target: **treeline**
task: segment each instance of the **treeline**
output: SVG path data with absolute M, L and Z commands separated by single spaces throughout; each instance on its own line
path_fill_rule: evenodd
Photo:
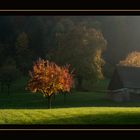
M 121 60 L 126 57 L 128 53 L 134 50 L 140 50 L 139 46 L 140 42 L 139 36 L 140 34 L 139 29 L 140 17 L 126 16 L 0 16 L 0 72 L 2 76 L 7 70 L 7 74 L 10 70 L 12 74 L 19 75 L 27 75 L 29 70 L 32 68 L 33 62 L 39 58 L 47 59 L 56 63 L 60 65 L 63 65 L 67 63 L 71 65 L 71 69 L 74 69 L 78 88 L 83 88 L 83 83 L 95 83 L 98 79 L 102 79 L 104 76 L 109 78 L 111 76 L 114 66 Z M 8 83 L 6 78 L 0 78 L 2 79 Z M 16 79 L 15 76 L 13 76 L 13 79 Z

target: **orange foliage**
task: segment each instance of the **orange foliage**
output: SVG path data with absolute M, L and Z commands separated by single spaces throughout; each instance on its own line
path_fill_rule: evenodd
M 140 52 L 135 51 L 128 54 L 128 55 L 124 60 L 120 61 L 119 65 L 127 66 L 134 67 L 140 67 Z
M 39 60 L 35 62 L 33 66 L 33 70 L 29 72 L 30 78 L 29 83 L 28 81 L 27 89 L 35 93 L 35 92 L 39 92 L 43 94 L 44 96 L 48 96 L 48 97 L 56 93 L 61 92 L 69 92 L 73 85 L 73 74 L 69 72 L 69 65 L 61 67 L 52 62 L 50 62 L 47 60 L 39 59 Z

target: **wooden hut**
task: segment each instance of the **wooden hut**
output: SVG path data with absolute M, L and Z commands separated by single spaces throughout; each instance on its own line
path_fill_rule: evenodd
M 108 87 L 109 94 L 109 98 L 116 101 L 130 101 L 128 100 L 134 101 L 139 100 L 140 102 L 140 67 L 135 67 L 121 66 L 117 66 L 116 69 L 115 69 L 112 77 Z

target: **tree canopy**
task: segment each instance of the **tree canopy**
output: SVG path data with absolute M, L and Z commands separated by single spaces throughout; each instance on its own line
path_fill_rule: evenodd
M 75 25 L 70 31 L 64 32 L 57 32 L 56 37 L 57 43 L 57 47 L 52 51 L 51 56 L 52 60 L 56 62 L 61 65 L 63 65 L 67 63 L 71 64 L 71 66 L 75 69 L 76 77 L 78 80 L 79 88 L 83 88 L 81 86 L 83 80 L 92 79 L 96 81 L 96 80 L 101 79 L 103 78 L 102 67 L 104 64 L 105 63 L 103 59 L 102 58 L 102 52 L 106 49 L 107 43 L 107 42 L 100 31 L 92 27 L 88 27 L 85 25 L 79 24 L 81 25 Z
M 134 67 L 140 67 L 140 52 L 135 51 L 130 53 L 129 53 L 127 57 L 123 60 L 119 62 L 119 65 L 127 66 Z
M 29 73 L 30 79 L 28 83 L 27 88 L 28 89 L 34 93 L 36 92 L 40 92 L 44 97 L 48 97 L 49 107 L 48 105 L 49 109 L 51 106 L 50 102 L 52 95 L 53 95 L 60 92 L 69 92 L 73 85 L 73 76 L 71 72 L 69 72 L 69 65 L 61 67 L 52 62 L 50 62 L 47 60 L 39 59 L 34 63 L 33 68 Z

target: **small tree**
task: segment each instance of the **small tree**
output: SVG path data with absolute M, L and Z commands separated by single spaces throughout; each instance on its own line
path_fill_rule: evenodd
M 1 91 L 2 93 L 4 88 L 2 87 L 6 86 L 8 90 L 8 95 L 10 92 L 10 88 L 13 82 L 17 80 L 17 79 L 20 75 L 20 73 L 18 69 L 17 70 L 16 66 L 12 65 L 5 65 L 1 67 L 0 70 L 0 77 L 1 87 Z
M 48 108 L 51 108 L 51 98 L 55 93 L 64 92 L 69 92 L 73 84 L 73 80 L 72 71 L 70 74 L 69 70 L 69 66 L 68 65 L 63 67 L 61 67 L 52 62 L 50 62 L 47 60 L 39 59 L 34 63 L 32 71 L 29 72 L 30 80 L 29 80 L 27 85 L 27 89 L 34 93 L 39 92 L 42 94 L 43 94 L 43 96 L 48 98 Z

